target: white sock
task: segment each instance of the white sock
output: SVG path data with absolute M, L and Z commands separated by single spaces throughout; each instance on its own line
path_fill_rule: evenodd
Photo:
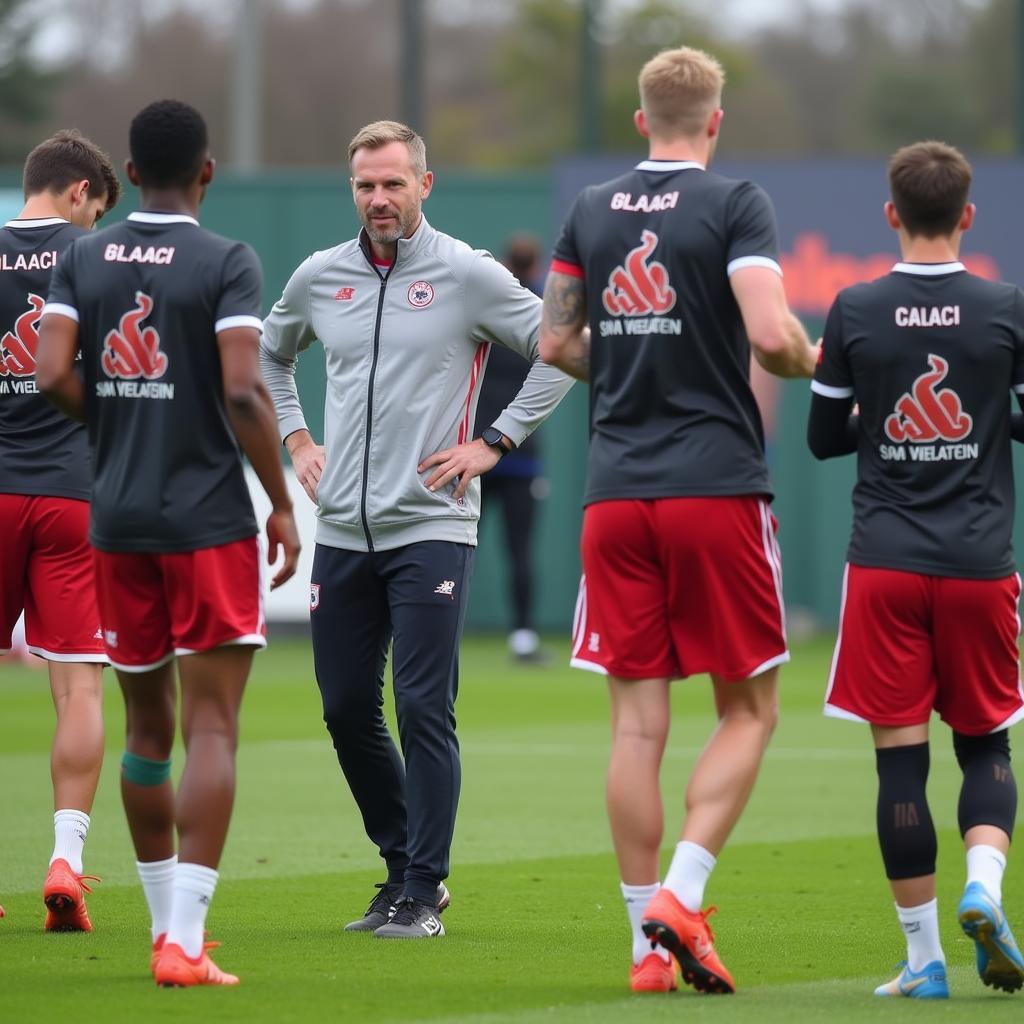
M 219 876 L 217 871 L 208 867 L 179 861 L 176 866 L 173 887 L 173 897 L 169 923 L 165 943 L 179 945 L 188 957 L 195 959 L 202 953 L 205 921 Z
M 651 941 L 644 935 L 641 926 L 644 911 L 649 902 L 660 889 L 658 881 L 648 885 L 632 886 L 622 882 L 620 886 L 630 923 L 632 935 L 632 958 L 634 964 L 638 964 L 653 951 Z M 670 954 L 658 944 L 654 949 L 667 963 Z
M 702 907 L 705 888 L 711 872 L 716 865 L 716 857 L 700 845 L 687 841 L 682 841 L 677 844 L 664 884 L 679 900 L 686 909 L 694 913 L 698 912 Z
M 177 855 L 168 859 L 154 862 L 137 862 L 136 865 L 151 916 L 151 926 L 152 940 L 155 942 L 159 936 L 167 933 L 170 923 Z
M 90 816 L 82 811 L 71 809 L 62 809 L 55 812 L 54 819 L 55 842 L 50 864 L 59 859 L 65 859 L 76 874 L 83 873 L 83 851 L 90 824 Z
M 906 937 L 908 953 L 907 960 L 910 971 L 917 972 L 933 961 L 946 962 L 940 943 L 937 908 L 937 898 L 917 907 L 902 907 L 896 905 L 897 915 Z
M 1002 896 L 1002 880 L 1007 862 L 1006 856 L 998 849 L 989 845 L 979 844 L 966 850 L 967 874 L 967 885 L 975 881 L 980 882 L 996 902 L 1001 904 Z

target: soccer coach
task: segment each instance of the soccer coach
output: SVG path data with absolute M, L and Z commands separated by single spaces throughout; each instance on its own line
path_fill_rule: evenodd
M 364 916 L 347 927 L 386 938 L 424 938 L 445 934 L 438 916 L 450 899 L 445 886 L 461 778 L 454 712 L 460 644 L 479 517 L 479 477 L 534 431 L 568 391 L 572 380 L 539 360 L 540 301 L 491 256 L 429 226 L 421 211 L 433 185 L 421 136 L 398 122 L 378 121 L 357 132 L 349 147 L 352 192 L 362 228 L 356 238 L 311 256 L 295 271 L 265 323 L 260 359 L 298 479 L 319 508 L 310 602 L 315 669 L 328 730 L 370 839 L 377 845 L 389 871 Z M 534 364 L 518 396 L 477 439 L 470 438 L 480 383 L 491 343 L 503 344 Z M 325 445 L 316 445 L 306 426 L 294 381 L 297 356 L 318 339 L 326 350 Z M 393 687 L 404 765 L 388 731 L 382 709 L 386 655 L 393 637 Z

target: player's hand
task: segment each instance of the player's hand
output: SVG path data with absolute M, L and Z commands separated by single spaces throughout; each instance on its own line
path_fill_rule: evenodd
M 296 477 L 312 502 L 318 503 L 317 490 L 325 465 L 325 447 L 310 441 L 291 452 L 291 456 Z
M 816 344 L 811 345 L 812 359 L 807 376 L 813 378 L 815 371 L 822 359 L 823 343 L 823 339 L 819 338 Z
M 437 452 L 426 459 L 418 465 L 418 472 L 422 474 L 433 467 L 434 471 L 424 482 L 428 490 L 435 491 L 445 486 L 455 478 L 460 478 L 452 496 L 457 500 L 464 496 L 472 479 L 485 473 L 496 465 L 501 456 L 495 449 L 479 438 L 470 442 Z
M 292 508 L 272 511 L 266 522 L 266 531 L 268 542 L 267 562 L 272 566 L 278 559 L 283 548 L 283 563 L 272 579 L 270 589 L 274 590 L 293 576 L 296 572 L 301 546 Z

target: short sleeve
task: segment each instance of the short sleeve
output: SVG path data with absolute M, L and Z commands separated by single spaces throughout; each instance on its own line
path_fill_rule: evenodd
M 78 322 L 79 318 L 78 304 L 74 284 L 73 264 L 74 242 L 58 258 L 56 267 L 51 276 L 49 294 L 41 314 L 57 313 Z
M 215 333 L 237 327 L 250 327 L 262 331 L 262 268 L 254 251 L 247 245 L 240 243 L 233 246 L 224 262 L 221 291 L 217 302 L 215 314 Z
M 842 333 L 842 322 L 841 299 L 837 297 L 828 314 L 824 333 L 821 353 L 811 386 L 813 392 L 824 397 L 838 399 L 851 399 L 855 394 Z
M 742 182 L 731 197 L 727 213 L 727 272 L 730 276 L 735 272 L 746 267 L 764 267 L 781 274 L 777 225 L 773 206 L 767 194 L 758 186 L 750 182 Z
M 1013 390 L 1018 395 L 1024 395 L 1024 293 L 1018 287 L 1015 291 L 1014 314 L 1014 347 Z
M 564 223 L 554 248 L 550 271 L 582 278 L 584 275 L 582 258 L 578 248 L 577 237 L 577 226 L 583 199 L 582 193 L 574 202 Z

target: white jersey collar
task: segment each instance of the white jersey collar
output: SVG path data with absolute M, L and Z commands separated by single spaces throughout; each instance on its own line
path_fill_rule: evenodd
M 691 169 L 706 170 L 705 166 L 695 161 L 679 161 L 657 160 L 647 159 L 636 165 L 635 169 L 646 171 L 675 171 Z
M 159 224 L 186 223 L 199 226 L 199 222 L 194 218 L 188 215 L 145 211 L 135 211 L 128 215 L 127 220 L 144 223 Z
M 60 217 L 49 217 L 47 218 L 18 218 L 7 221 L 4 226 L 8 228 L 32 228 L 58 225 L 71 223 Z
M 892 267 L 892 272 L 923 276 L 936 276 L 965 271 L 966 267 L 962 262 L 955 261 L 942 263 L 920 263 L 898 262 Z

